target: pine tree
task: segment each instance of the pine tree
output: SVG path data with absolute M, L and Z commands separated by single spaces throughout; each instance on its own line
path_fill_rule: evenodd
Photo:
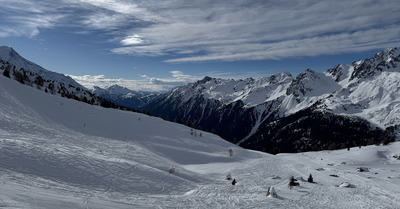
M 308 178 L 308 182 L 313 183 L 314 183 L 312 175 L 310 174 Z
M 3 71 L 3 75 L 6 77 L 10 78 L 10 72 L 8 68 L 7 68 Z
M 296 179 L 292 176 L 291 176 L 289 184 L 289 188 L 292 188 L 292 186 L 298 186 L 299 184 Z
M 235 179 L 234 180 L 233 178 L 232 185 L 235 185 L 237 183 Z
M 19 83 L 24 84 L 23 76 L 21 72 L 17 71 L 14 71 L 14 79 L 19 82 Z

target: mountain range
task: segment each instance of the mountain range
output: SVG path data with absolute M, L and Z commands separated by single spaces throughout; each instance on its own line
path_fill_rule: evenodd
M 159 93 L 140 91 L 134 91 L 124 87 L 117 85 L 113 85 L 105 88 L 101 88 L 97 86 L 93 87 L 92 93 L 102 98 L 112 102 L 117 105 L 120 106 L 126 107 L 138 110 L 139 109 L 146 104 L 151 100 L 160 95 Z
M 215 133 L 227 140 L 243 147 L 272 153 L 335 149 L 393 141 L 399 133 L 400 115 L 400 56 L 397 48 L 390 48 L 378 53 L 371 58 L 355 62 L 349 65 L 338 65 L 321 73 L 308 69 L 295 77 L 287 72 L 266 77 L 235 80 L 206 77 L 198 81 L 177 87 L 166 93 L 136 92 L 116 85 L 103 89 L 97 86 L 91 91 L 82 86 L 71 78 L 62 74 L 51 72 L 23 58 L 10 47 L 0 47 L 1 73 L 12 77 L 20 82 L 46 92 L 104 107 L 127 107 L 133 109 L 140 109 L 168 120 L 186 124 L 192 127 Z
M 349 65 L 338 65 L 322 73 L 315 72 L 309 69 L 295 77 L 287 72 L 266 77 L 237 80 L 206 77 L 199 81 L 178 87 L 154 99 L 144 106 L 150 113 L 170 120 L 181 121 L 202 129 L 216 133 L 225 139 L 246 148 L 271 152 L 295 152 L 326 149 L 336 149 L 392 141 L 399 134 L 400 114 L 400 55 L 397 48 L 389 48 L 368 59 L 357 61 Z
M 99 107 L 45 92 L 17 82 L 4 76 L 0 77 L 0 208 L 11 209 L 19 208 L 62 209 L 79 208 L 114 209 L 149 208 L 309 208 L 399 208 L 400 176 L 400 142 L 393 142 L 386 146 L 370 146 L 339 150 L 273 155 L 241 148 L 220 138 L 216 135 L 139 113 Z M 296 179 L 294 187 L 289 185 L 290 179 Z

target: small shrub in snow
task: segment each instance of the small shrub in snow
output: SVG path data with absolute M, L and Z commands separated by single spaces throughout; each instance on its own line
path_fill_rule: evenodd
M 169 172 L 171 174 L 173 174 L 175 172 L 175 168 L 174 167 L 170 167 Z
M 314 183 L 312 175 L 310 174 L 307 181 L 310 183 Z
M 227 180 L 232 180 L 231 174 L 227 174 L 226 179 Z
M 292 188 L 294 186 L 299 186 L 299 183 L 297 182 L 297 178 L 296 180 L 292 175 L 289 182 L 289 188 Z
M 234 179 L 233 178 L 232 185 L 234 185 L 238 182 Z
M 230 156 L 232 156 L 233 155 L 233 151 L 231 147 L 229 150 L 230 151 L 228 151 Z
M 358 170 L 356 171 L 361 172 L 368 172 L 368 168 L 360 167 L 356 169 Z
M 388 138 L 385 138 L 382 143 L 384 145 L 388 145 L 392 140 Z

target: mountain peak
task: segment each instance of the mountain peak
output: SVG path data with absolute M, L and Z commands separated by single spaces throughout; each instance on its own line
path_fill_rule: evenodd
M 373 76 L 379 72 L 390 70 L 395 71 L 400 71 L 400 66 L 399 68 L 398 64 L 400 61 L 400 54 L 396 47 L 392 48 L 388 48 L 376 54 L 371 58 L 365 59 L 364 61 L 356 62 L 352 64 L 354 66 L 354 70 L 351 76 L 350 80 L 357 78 L 361 79 L 362 78 L 368 78 Z
M 106 88 L 107 91 L 113 94 L 121 95 L 125 95 L 131 93 L 133 93 L 133 91 L 125 87 L 115 84 Z
M 10 58 L 19 56 L 18 54 L 12 47 L 8 46 L 0 46 L 0 59 L 1 59 L 8 62 L 10 59 Z
M 29 71 L 37 74 L 46 80 L 53 80 L 58 81 L 65 84 L 70 85 L 84 89 L 86 89 L 70 77 L 63 74 L 54 72 L 47 70 L 40 66 L 26 59 L 17 53 L 12 47 L 8 46 L 0 46 L 0 60 L 6 61 L 7 62 L 12 65 L 16 66 L 18 69 L 22 68 L 27 71 Z

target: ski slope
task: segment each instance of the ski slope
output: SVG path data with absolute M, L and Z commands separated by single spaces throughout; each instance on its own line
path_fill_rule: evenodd
M 28 86 L 21 85 L 13 80 L 0 76 L 0 208 L 400 208 L 400 161 L 393 157 L 400 155 L 400 143 L 396 142 L 385 146 L 371 146 L 347 150 L 271 155 L 243 149 L 227 142 L 218 136 L 152 117 L 142 114 L 102 108 L 44 93 Z M 299 180 L 300 186 L 289 188 L 288 183 L 292 175 Z M 266 191 L 273 185 L 279 197 L 266 197 Z M 229 173 L 238 183 L 234 185 L 224 177 Z M 305 182 L 311 172 L 316 183 Z M 339 187 L 343 182 L 348 182 L 351 187 Z M 357 172 L 358 167 L 363 167 L 366 172 Z M 229 149 L 233 149 L 233 155 L 229 156 Z M 170 173 L 172 167 L 174 172 Z

